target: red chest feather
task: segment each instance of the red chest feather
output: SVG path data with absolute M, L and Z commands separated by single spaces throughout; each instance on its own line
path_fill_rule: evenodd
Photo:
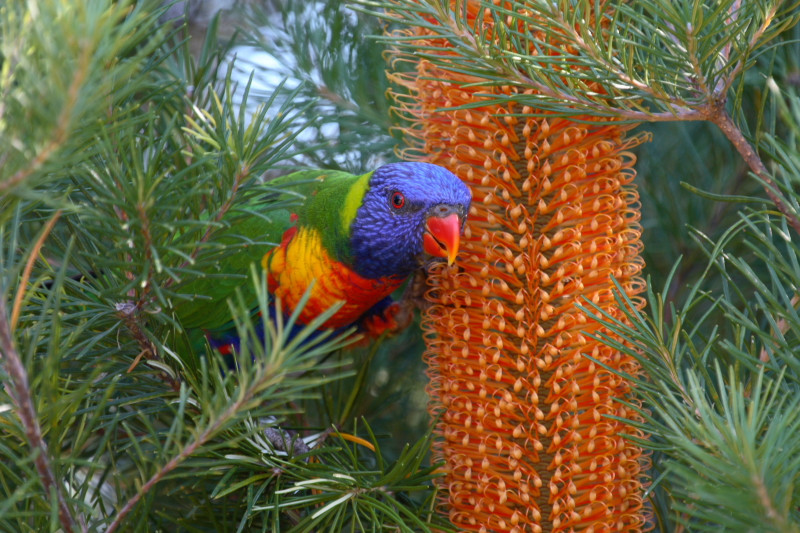
M 285 311 L 293 311 L 307 289 L 315 281 L 310 298 L 299 317 L 299 323 L 306 324 L 338 301 L 344 302 L 342 308 L 324 324 L 323 328 L 337 328 L 349 326 L 358 320 L 364 313 L 399 287 L 404 280 L 397 278 L 370 279 L 360 276 L 350 268 L 333 260 L 325 251 L 318 232 L 307 228 L 301 228 L 291 234 L 287 234 L 280 245 L 265 255 L 262 263 L 268 273 L 269 289 L 272 294 L 281 299 Z

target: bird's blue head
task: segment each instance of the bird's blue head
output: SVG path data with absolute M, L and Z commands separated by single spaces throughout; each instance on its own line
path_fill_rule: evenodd
M 445 257 L 452 264 L 458 251 L 459 237 L 465 222 L 471 199 L 471 191 L 459 178 L 445 168 L 433 164 L 404 162 L 384 165 L 372 174 L 361 205 L 352 224 L 350 239 L 354 268 L 362 276 L 373 279 L 389 276 L 405 277 L 418 268 L 425 253 L 435 257 Z

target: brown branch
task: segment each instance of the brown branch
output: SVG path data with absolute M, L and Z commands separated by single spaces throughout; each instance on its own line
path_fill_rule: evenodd
M 201 446 L 207 441 L 220 426 L 225 419 L 221 418 L 200 435 L 177 455 L 169 461 L 151 477 L 131 499 L 126 502 L 106 531 L 106 533 L 113 533 L 120 525 L 125 516 L 131 512 L 142 496 L 148 492 L 162 479 L 170 472 L 179 466 L 183 461 L 194 453 Z M 238 403 L 234 404 L 238 407 Z
M 150 229 L 150 222 L 147 211 L 142 201 L 138 201 L 136 207 L 137 212 L 141 226 L 141 231 L 145 258 L 147 265 L 147 277 L 138 296 L 137 307 L 143 308 L 147 302 L 153 283 L 152 277 L 153 269 L 153 241 Z
M 718 126 L 723 133 L 730 141 L 756 176 L 763 181 L 765 192 L 796 232 L 800 235 L 800 220 L 792 209 L 786 204 L 778 193 L 778 187 L 770 176 L 768 171 L 762 160 L 754 148 L 747 140 L 742 132 L 736 125 L 724 108 L 724 101 L 709 107 L 708 120 Z
M 159 360 L 158 351 L 157 347 L 147 336 L 138 319 L 138 307 L 132 302 L 116 303 L 117 316 L 121 319 L 140 347 L 140 352 L 127 370 L 128 374 L 132 371 L 143 357 L 149 360 Z M 180 390 L 180 379 L 162 370 L 161 374 L 174 391 Z
M 193 454 L 208 441 L 232 418 L 249 403 L 256 391 L 260 389 L 265 380 L 271 374 L 265 374 L 240 396 L 238 400 L 232 404 L 214 421 L 191 442 L 150 477 L 131 499 L 126 502 L 106 531 L 106 533 L 112 533 L 118 529 L 126 515 L 130 513 L 143 496 L 168 474 L 179 466 L 182 462 Z
M 4 387 L 17 408 L 17 413 L 22 423 L 29 446 L 34 450 L 34 463 L 45 492 L 49 495 L 55 494 L 58 504 L 58 515 L 61 525 L 65 532 L 70 533 L 76 530 L 77 525 L 62 493 L 61 485 L 56 480 L 50 463 L 48 448 L 43 436 L 31 395 L 27 372 L 14 345 L 11 329 L 8 319 L 5 299 L 0 296 L 0 359 L 9 378 Z M 81 530 L 86 531 L 86 527 L 81 520 Z
M 775 531 L 796 531 L 796 529 L 788 527 L 791 525 L 787 521 L 788 516 L 776 509 L 776 505 L 780 505 L 780 502 L 774 502 L 762 473 L 758 472 L 752 472 L 750 477 L 752 486 L 765 513 L 765 517 L 775 526 Z

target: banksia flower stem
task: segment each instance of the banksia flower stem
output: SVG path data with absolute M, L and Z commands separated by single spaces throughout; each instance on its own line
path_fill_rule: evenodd
M 389 75 L 408 91 L 395 95 L 395 109 L 411 123 L 405 133 L 409 143 L 403 157 L 447 166 L 473 189 L 473 202 L 456 268 L 437 263 L 431 269 L 426 297 L 431 305 L 424 316 L 432 414 L 438 418 L 435 458 L 444 462 L 442 509 L 458 529 L 473 531 L 635 531 L 647 528 L 642 499 L 642 450 L 622 435 L 644 436 L 620 418 L 637 420 L 637 412 L 624 404 L 631 387 L 617 372 L 637 375 L 637 362 L 591 337 L 606 333 L 578 306 L 587 300 L 624 321 L 613 293 L 615 279 L 639 308 L 643 302 L 635 296 L 643 291 L 638 195 L 632 185 L 634 156 L 627 150 L 642 141 L 642 137 L 625 137 L 631 126 L 609 123 L 592 125 L 559 117 L 532 117 L 533 110 L 514 101 L 518 89 L 480 84 L 480 79 L 446 70 L 414 55 L 398 52 L 396 60 L 413 62 L 414 71 Z M 440 46 L 443 62 L 450 51 L 442 41 L 421 30 L 417 45 L 428 51 Z

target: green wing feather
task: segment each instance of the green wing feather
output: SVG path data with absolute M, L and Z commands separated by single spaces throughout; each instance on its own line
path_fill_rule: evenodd
M 227 302 L 240 286 L 244 295 L 253 293 L 249 290 L 251 264 L 259 264 L 265 253 L 280 242 L 285 231 L 293 225 L 292 215 L 297 214 L 296 224 L 318 228 L 323 237 L 323 244 L 332 256 L 341 261 L 349 261 L 349 226 L 363 198 L 370 174 L 356 176 L 342 171 L 311 170 L 297 172 L 272 180 L 264 185 L 264 192 L 259 199 L 249 202 L 225 218 L 227 225 L 213 232 L 209 240 L 216 247 L 204 252 L 205 256 L 199 259 L 205 271 L 178 286 L 177 290 L 182 296 L 174 302 L 175 315 L 185 329 L 217 329 L 230 322 L 230 312 Z M 253 294 L 252 308 L 257 305 Z

